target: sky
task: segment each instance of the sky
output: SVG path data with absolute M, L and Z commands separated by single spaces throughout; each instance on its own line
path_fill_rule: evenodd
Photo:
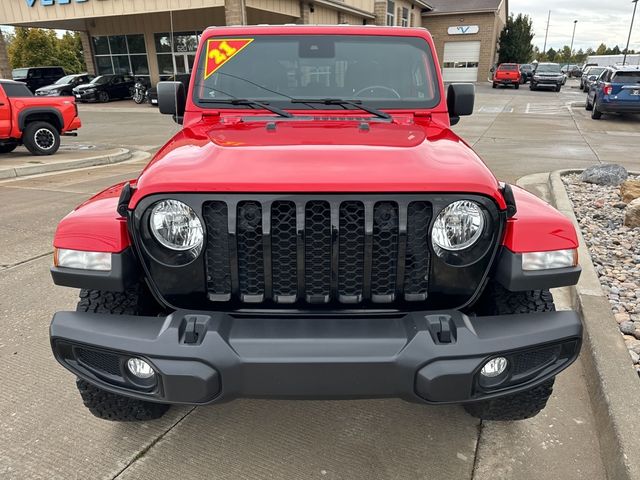
M 632 0 L 509 0 L 509 10 L 516 15 L 520 13 L 527 14 L 532 18 L 535 36 L 532 43 L 542 49 L 544 42 L 548 13 L 551 9 L 551 16 L 546 50 L 552 47 L 557 50 L 565 45 L 570 45 L 574 20 L 578 20 L 574 43 L 574 50 L 591 48 L 596 49 L 601 42 L 612 48 L 616 43 L 622 51 L 626 45 L 633 8 Z M 640 51 L 640 8 L 638 6 L 629 48 Z

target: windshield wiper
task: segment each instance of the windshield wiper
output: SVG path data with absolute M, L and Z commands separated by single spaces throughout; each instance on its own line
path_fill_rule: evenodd
M 256 106 L 262 108 L 278 115 L 285 118 L 293 118 L 294 115 L 286 111 L 274 106 L 256 100 L 248 99 L 232 98 L 230 99 L 199 99 L 198 101 L 202 103 L 219 103 L 224 104 L 239 105 Z
M 352 106 L 372 114 L 379 118 L 389 120 L 393 117 L 387 113 L 369 106 L 363 105 L 361 101 L 336 98 L 327 98 L 323 99 L 292 99 L 291 103 L 313 104 L 334 105 L 339 105 L 344 107 L 346 105 Z

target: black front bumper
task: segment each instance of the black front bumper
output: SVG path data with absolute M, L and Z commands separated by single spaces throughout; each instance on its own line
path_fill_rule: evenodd
M 50 329 L 52 347 L 57 360 L 75 374 L 109 391 L 154 401 L 172 403 L 203 404 L 243 397 L 294 398 L 343 398 L 396 397 L 425 403 L 460 403 L 494 397 L 528 389 L 555 375 L 573 362 L 579 353 L 582 331 L 581 319 L 572 311 L 481 317 L 469 317 L 457 311 L 419 312 L 381 317 L 246 317 L 214 312 L 194 312 L 178 311 L 167 317 L 145 317 L 59 311 L 54 317 Z M 143 358 L 154 367 L 158 379 L 150 383 L 137 381 L 126 371 L 126 360 L 133 356 Z M 501 382 L 481 378 L 479 372 L 486 361 L 498 355 L 507 357 L 510 365 Z

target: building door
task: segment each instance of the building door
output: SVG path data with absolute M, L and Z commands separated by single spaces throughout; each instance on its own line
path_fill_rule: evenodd
M 445 82 L 457 82 L 461 81 L 470 82 L 476 82 L 478 79 L 478 69 L 480 53 L 480 41 L 461 41 L 457 42 L 448 42 L 444 44 L 443 67 L 443 77 Z

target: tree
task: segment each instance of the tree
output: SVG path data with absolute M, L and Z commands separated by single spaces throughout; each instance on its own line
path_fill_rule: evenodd
M 533 47 L 532 42 L 534 35 L 532 26 L 532 22 L 528 15 L 519 14 L 514 20 L 513 15 L 510 15 L 505 26 L 500 35 L 498 55 L 499 59 L 499 63 L 528 63 L 533 57 Z
M 45 66 L 54 65 L 63 67 L 66 73 L 78 73 L 86 70 L 80 37 L 77 32 L 66 32 L 60 39 L 53 30 L 45 29 L 17 27 L 8 47 L 9 62 L 13 68 Z
M 548 62 L 555 62 L 557 54 L 557 53 L 553 48 L 549 48 L 545 55 Z
M 606 44 L 602 43 L 601 43 L 596 50 L 596 55 L 605 55 L 608 49 L 607 48 Z

